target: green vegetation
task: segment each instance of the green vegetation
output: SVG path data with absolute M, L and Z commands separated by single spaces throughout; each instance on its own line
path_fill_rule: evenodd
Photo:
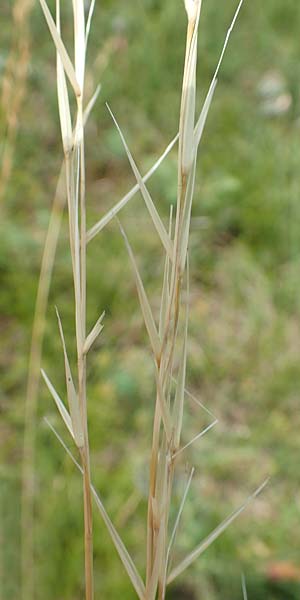
M 191 297 L 188 360 L 188 387 L 219 419 L 219 424 L 186 454 L 196 471 L 177 537 L 178 560 L 189 552 L 269 474 L 272 482 L 250 509 L 221 536 L 181 578 L 169 598 L 241 599 L 240 572 L 245 572 L 249 600 L 299 598 L 299 473 L 297 456 L 300 450 L 299 426 L 300 240 L 298 190 L 300 153 L 299 134 L 299 51 L 300 7 L 294 2 L 246 0 L 226 54 L 200 149 L 190 247 Z M 1 519 L 3 523 L 0 558 L 3 595 L 7 600 L 20 598 L 20 477 L 25 393 L 31 325 L 43 243 L 62 155 L 55 88 L 54 50 L 37 2 L 31 17 L 32 53 L 27 90 L 21 113 L 13 170 L 1 209 L 0 261 L 1 393 Z M 120 124 L 141 171 L 146 172 L 176 133 L 178 122 L 186 21 L 181 0 L 130 2 L 110 0 L 96 7 L 88 55 L 87 96 L 101 80 L 102 90 L 87 127 L 87 187 L 88 227 L 92 225 L 135 183 L 123 147 L 104 103 L 108 101 Z M 90 357 L 88 373 L 89 421 L 93 480 L 113 520 L 142 571 L 146 535 L 147 479 L 155 381 L 130 265 L 117 224 L 113 222 L 88 246 L 88 330 L 106 308 L 105 328 Z M 43 421 L 46 414 L 61 434 L 65 433 L 46 388 L 41 385 L 37 436 L 36 495 L 35 527 L 37 600 L 82 598 L 84 590 L 80 475 Z M 65 217 L 51 287 L 42 365 L 63 394 L 64 366 L 54 306 L 64 315 L 64 330 L 70 351 L 74 335 L 73 299 L 67 221 Z M 138 193 L 121 214 L 157 315 L 159 309 L 161 249 Z M 236 3 L 204 0 L 199 39 L 198 109 L 205 97 Z M 132 590 L 99 515 L 95 515 L 95 598 L 133 598 Z M 176 154 L 166 160 L 148 186 L 166 219 L 176 194 Z M 0 6 L 1 34 L 0 70 L 4 68 L 12 37 L 10 6 L 8 2 Z M 209 423 L 192 401 L 187 407 L 184 426 L 189 438 Z M 294 566 L 293 575 L 271 578 L 272 566 L 285 563 Z M 185 477 L 175 483 L 178 505 L 185 485 Z M 1 144 L 5 130 L 4 114 L 0 113 Z

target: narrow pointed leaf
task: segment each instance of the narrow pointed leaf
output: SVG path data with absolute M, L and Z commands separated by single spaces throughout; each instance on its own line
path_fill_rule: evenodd
M 197 151 L 199 146 L 209 111 L 214 94 L 217 85 L 217 81 L 218 80 L 214 79 L 209 89 L 202 109 L 198 120 L 195 127 L 194 134 L 194 142 L 195 150 Z
M 135 277 L 137 290 L 146 328 L 147 329 L 153 352 L 156 359 L 158 359 L 160 355 L 161 348 L 161 344 L 152 312 L 145 290 L 143 284 L 134 256 L 133 252 L 130 245 L 124 229 L 120 226 L 121 232 L 125 241 L 128 252 L 131 262 Z
M 169 543 L 167 553 L 166 565 L 166 569 L 168 569 L 168 566 L 170 555 L 175 539 L 179 524 L 183 510 L 186 500 L 190 487 L 195 470 L 196 469 L 192 468 L 189 478 L 187 482 L 177 515 L 172 532 Z
M 80 411 L 78 395 L 75 389 L 67 353 L 63 330 L 60 317 L 56 307 L 56 313 L 58 321 L 59 329 L 63 348 L 65 367 L 65 372 L 67 391 L 69 405 L 72 423 L 72 427 L 74 432 L 74 437 L 76 445 L 81 449 L 84 445 L 84 438 L 82 426 L 81 413 Z
M 111 110 L 107 104 L 107 107 L 118 131 L 125 149 L 127 155 L 141 192 L 155 227 L 163 245 L 166 251 L 172 260 L 172 244 L 168 234 L 165 229 L 156 208 L 141 176 L 134 160 L 131 154 L 125 139 L 121 130 Z
M 185 392 L 188 397 L 196 404 L 201 408 L 208 414 L 216 420 L 218 420 L 212 411 L 211 411 L 202 403 L 187 389 L 185 389 Z
M 269 479 L 266 479 L 256 490 L 253 494 L 249 496 L 245 502 L 228 517 L 210 534 L 176 567 L 172 570 L 168 578 L 168 583 L 170 583 L 178 576 L 204 552 L 223 532 L 227 528 L 248 506 L 254 499 L 258 496 L 268 483 Z
M 94 93 L 88 103 L 84 111 L 83 117 L 83 121 L 84 125 L 85 126 L 88 120 L 90 114 L 98 98 L 99 94 L 101 90 L 101 85 L 99 84 L 96 88 L 95 92 Z
M 129 192 L 92 227 L 87 233 L 87 243 L 91 241 L 118 213 L 134 196 L 140 189 L 140 187 L 137 183 Z M 143 182 L 146 183 L 156 171 L 174 146 L 178 139 L 178 133 L 170 143 L 167 147 L 163 153 L 143 178 Z
M 145 600 L 145 587 L 132 559 L 129 554 L 124 544 L 116 530 L 96 490 L 92 484 L 91 489 L 98 509 L 107 528 L 114 545 L 124 566 L 127 573 L 140 600 Z M 44 419 L 68 455 L 79 471 L 83 474 L 83 470 L 80 464 L 76 460 L 71 452 L 50 422 L 46 419 Z
M 81 92 L 80 87 L 76 78 L 75 71 L 71 61 L 65 47 L 59 34 L 56 26 L 45 0 L 39 0 L 47 23 L 55 45 L 57 50 L 59 53 L 65 70 L 76 96 L 80 96 Z
M 216 420 L 213 422 L 200 432 L 191 440 L 181 448 L 173 454 L 173 459 L 175 458 L 183 452 L 189 447 L 201 438 L 215 426 L 218 422 L 218 420 Z
M 41 373 L 44 380 L 54 400 L 63 420 L 72 437 L 73 437 L 74 440 L 74 434 L 72 426 L 71 418 L 66 408 L 49 379 L 43 369 L 41 369 Z
M 86 355 L 89 351 L 94 342 L 99 335 L 103 329 L 103 327 L 102 323 L 105 315 L 105 311 L 104 311 L 99 318 L 89 334 L 88 335 L 85 341 L 83 350 Z
M 85 40 L 86 48 L 87 48 L 90 30 L 91 24 L 95 6 L 95 0 L 91 0 L 89 10 L 86 26 L 86 33 Z

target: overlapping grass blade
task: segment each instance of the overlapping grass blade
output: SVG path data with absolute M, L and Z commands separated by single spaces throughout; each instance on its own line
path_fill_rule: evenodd
M 58 321 L 59 329 L 63 348 L 65 367 L 65 372 L 67 391 L 68 400 L 75 442 L 79 449 L 84 446 L 84 437 L 82 427 L 82 421 L 79 403 L 78 395 L 75 388 L 71 371 L 66 347 L 62 325 L 60 317 L 56 307 L 56 313 Z
M 134 196 L 140 189 L 139 184 L 136 184 L 122 199 L 99 220 L 96 224 L 92 226 L 87 233 L 87 243 L 91 241 L 118 213 Z M 159 158 L 151 168 L 142 179 L 145 184 L 149 179 L 150 179 L 170 152 L 178 140 L 179 133 L 177 134 L 168 145 L 165 150 Z
M 91 347 L 103 329 L 104 326 L 102 324 L 105 314 L 105 310 L 103 312 L 88 335 L 85 341 L 83 350 L 85 355 L 86 354 L 88 353 Z
M 155 227 L 163 245 L 170 258 L 172 259 L 172 244 L 168 234 L 165 229 L 160 217 L 149 193 L 141 176 L 134 160 L 131 154 L 126 141 L 122 132 L 108 104 L 107 107 L 118 131 L 125 149 L 127 155 L 141 192 Z
M 98 509 L 107 528 L 111 538 L 122 562 L 135 590 L 140 600 L 145 600 L 145 586 L 129 553 L 114 526 L 96 490 L 92 484 L 91 486 L 91 490 L 95 500 Z M 80 472 L 83 473 L 83 470 L 81 466 L 76 460 L 71 452 L 57 432 L 50 422 L 45 418 L 47 424 L 54 434 L 72 461 Z
M 41 373 L 46 384 L 54 400 L 63 420 L 73 439 L 75 439 L 73 430 L 72 425 L 71 418 L 64 404 L 55 389 L 48 377 L 43 369 L 41 369 Z
M 267 479 L 256 489 L 254 493 L 250 495 L 242 505 L 234 511 L 218 526 L 204 540 L 176 567 L 172 570 L 168 578 L 168 583 L 170 583 L 191 565 L 224 531 L 249 505 L 262 491 L 266 486 L 270 479 Z
M 59 53 L 60 57 L 66 73 L 73 88 L 74 92 L 76 96 L 80 96 L 81 90 L 78 82 L 76 78 L 74 67 L 71 61 L 66 49 L 60 36 L 47 4 L 45 0 L 39 0 L 47 23 L 56 48 Z

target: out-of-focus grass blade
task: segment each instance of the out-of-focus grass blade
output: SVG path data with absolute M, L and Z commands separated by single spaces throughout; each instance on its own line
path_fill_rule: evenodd
M 65 373 L 68 399 L 73 430 L 74 432 L 74 437 L 76 445 L 81 449 L 84 445 L 84 439 L 78 395 L 75 389 L 67 353 L 63 330 L 61 320 L 57 309 L 56 307 L 56 312 L 61 339 L 63 348 L 65 367 Z
M 81 96 L 81 90 L 78 81 L 77 82 L 75 71 L 66 49 L 59 34 L 56 26 L 45 0 L 39 0 L 47 23 L 55 45 L 57 50 L 59 53 L 65 70 L 73 89 L 76 96 Z
M 135 176 L 146 205 L 158 234 L 165 249 L 171 259 L 173 255 L 172 247 L 172 243 L 167 232 L 166 231 L 155 206 L 136 165 L 136 164 L 131 154 L 126 141 L 122 132 L 108 104 L 107 107 L 118 131 L 125 149 L 127 156 Z
M 103 327 L 102 323 L 105 315 L 105 311 L 103 311 L 103 312 L 99 318 L 89 334 L 88 335 L 85 341 L 83 350 L 86 355 L 89 351 L 94 342 L 103 329 Z
M 95 6 L 95 0 L 91 0 L 88 15 L 86 26 L 86 30 L 85 41 L 86 47 L 87 49 L 89 35 L 90 31 L 91 24 Z
M 261 492 L 266 486 L 270 479 L 267 479 L 259 486 L 253 494 L 249 496 L 245 502 L 228 517 L 205 538 L 181 563 L 176 567 L 172 570 L 168 578 L 168 583 L 170 583 L 178 576 L 204 552 L 220 535 L 247 507 Z
M 72 425 L 71 418 L 66 408 L 52 384 L 43 369 L 41 369 L 41 373 L 44 380 L 54 400 L 63 420 L 66 426 L 71 434 L 72 438 L 75 439 L 73 430 Z
M 98 98 L 99 94 L 101 90 L 101 84 L 99 84 L 96 88 L 95 92 L 94 93 L 88 103 L 84 111 L 83 118 L 83 122 L 84 126 L 86 125 L 87 121 L 92 110 Z
M 96 490 L 92 484 L 91 489 L 98 509 L 101 515 L 110 535 L 116 549 L 135 590 L 140 600 L 145 600 L 145 586 L 137 570 L 135 565 L 126 548 L 115 528 Z M 71 452 L 47 418 L 44 418 L 47 424 L 54 434 L 79 471 L 83 474 L 83 470 L 80 464 L 76 460 Z
M 138 294 L 142 312 L 144 317 L 145 324 L 147 329 L 151 344 L 154 355 L 157 361 L 159 359 L 161 350 L 161 342 L 159 337 L 154 319 L 150 305 L 144 287 L 141 277 L 138 270 L 134 255 L 125 232 L 120 224 L 120 229 L 124 239 L 128 252 L 131 262 L 135 277 Z
M 248 600 L 248 596 L 247 591 L 246 582 L 244 574 L 242 572 L 241 579 L 242 588 L 243 596 L 243 600 Z
M 91 241 L 118 213 L 134 196 L 140 189 L 139 184 L 136 184 L 128 193 L 93 226 L 87 233 L 87 243 Z M 143 178 L 143 182 L 146 183 L 159 167 L 166 157 L 170 152 L 178 140 L 178 133 L 170 143 L 167 147 L 163 153 Z
M 65 73 L 60 54 L 56 49 L 57 61 L 57 86 L 58 102 L 62 139 L 64 152 L 68 154 L 71 150 L 73 145 L 73 139 L 71 117 L 69 99 L 65 75 Z M 56 23 L 59 36 L 61 32 L 60 23 L 60 0 L 56 0 Z

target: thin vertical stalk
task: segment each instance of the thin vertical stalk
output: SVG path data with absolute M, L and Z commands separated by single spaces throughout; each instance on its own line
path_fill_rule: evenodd
M 21 556 L 22 578 L 22 600 L 33 600 L 34 596 L 34 496 L 35 484 L 34 480 L 35 460 L 36 418 L 40 373 L 42 347 L 45 325 L 45 318 L 54 261 L 65 201 L 64 168 L 62 167 L 59 177 L 44 247 L 37 293 L 34 316 L 30 352 L 27 385 L 25 403 L 24 431 L 22 469 L 21 518 Z

